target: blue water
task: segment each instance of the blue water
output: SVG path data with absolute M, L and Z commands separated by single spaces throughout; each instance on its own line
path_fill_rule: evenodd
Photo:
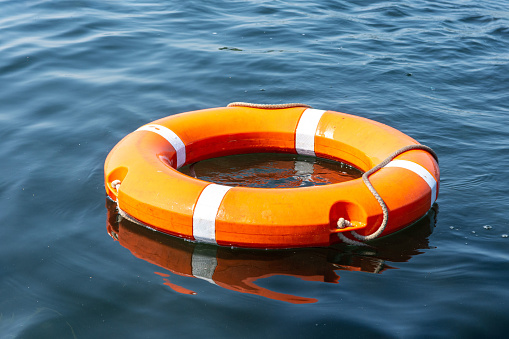
M 292 1 L 96 1 L 3 0 L 0 5 L 0 338 L 144 338 L 181 337 L 245 338 L 318 337 L 395 338 L 504 338 L 509 328 L 509 66 L 509 2 L 503 1 Z M 209 247 L 160 237 L 112 216 L 106 205 L 102 170 L 106 155 L 122 137 L 143 124 L 168 115 L 203 108 L 223 106 L 234 101 L 265 103 L 303 102 L 319 109 L 329 109 L 359 115 L 391 125 L 434 149 L 439 154 L 442 179 L 437 207 L 416 226 L 404 233 L 381 240 L 368 249 L 349 246 L 291 251 L 245 251 Z M 188 262 L 202 263 L 190 271 Z

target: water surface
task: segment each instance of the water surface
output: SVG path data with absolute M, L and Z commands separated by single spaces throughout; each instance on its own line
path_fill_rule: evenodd
M 507 282 L 509 277 L 509 182 L 506 178 L 509 165 L 509 5 L 508 1 L 319 1 L 122 1 L 9 1 L 0 1 L 0 205 L 0 332 L 2 338 L 88 338 L 101 337 L 144 338 L 179 337 L 312 338 L 329 336 L 395 338 L 504 338 L 509 327 Z M 108 218 L 103 181 L 103 163 L 108 152 L 124 136 L 149 121 L 181 112 L 224 105 L 236 101 L 263 103 L 303 102 L 317 108 L 351 113 L 385 123 L 431 147 L 439 154 L 442 179 L 437 207 L 415 230 L 378 242 L 371 249 L 342 246 L 326 249 L 263 253 L 240 252 L 148 237 L 143 229 Z M 179 253 L 180 258 L 204 264 L 188 272 L 177 269 L 173 260 L 160 262 L 141 250 L 146 242 L 163 253 Z M 241 273 L 232 283 L 209 274 L 214 267 Z M 301 302 L 290 302 L 254 292 L 259 291 Z M 229 261 L 246 262 L 245 268 L 224 264 Z M 139 250 L 130 246 L 139 240 Z

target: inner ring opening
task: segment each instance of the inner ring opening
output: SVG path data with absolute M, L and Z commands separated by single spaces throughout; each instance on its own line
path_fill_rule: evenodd
M 281 153 L 248 153 L 211 158 L 189 165 L 184 166 L 178 170 L 184 174 L 206 181 L 229 186 L 238 186 L 262 188 L 292 188 L 324 185 L 344 182 L 362 177 L 362 171 L 348 164 L 342 162 L 316 157 L 295 154 Z

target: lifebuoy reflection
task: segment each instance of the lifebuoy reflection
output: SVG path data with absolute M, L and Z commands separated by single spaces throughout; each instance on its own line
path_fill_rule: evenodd
M 167 271 L 155 271 L 156 275 L 160 276 L 162 283 L 179 293 L 196 294 L 195 292 L 171 282 L 171 273 L 187 277 L 199 278 L 226 289 L 296 304 L 317 302 L 317 299 L 298 296 L 274 291 L 261 287 L 256 283 L 261 279 L 280 275 L 296 277 L 308 281 L 331 283 L 338 283 L 340 278 L 338 271 L 360 271 L 378 274 L 393 268 L 389 263 L 405 262 L 429 249 L 428 238 L 435 226 L 438 207 L 436 203 L 428 214 L 412 226 L 398 233 L 371 243 L 372 247 L 354 247 L 342 245 L 326 248 L 309 248 L 285 250 L 254 250 L 223 247 L 191 242 L 150 230 L 121 217 L 117 212 L 114 202 L 106 198 L 108 212 L 107 229 L 110 236 L 137 257 L 158 266 Z

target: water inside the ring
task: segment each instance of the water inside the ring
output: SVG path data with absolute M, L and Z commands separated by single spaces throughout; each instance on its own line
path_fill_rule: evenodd
M 235 155 L 204 160 L 194 164 L 194 171 L 199 179 L 219 184 L 231 186 L 240 186 L 264 188 L 291 188 L 338 183 L 360 178 L 363 172 L 347 164 L 326 159 L 293 154 L 273 153 L 256 153 L 250 154 Z M 184 174 L 191 175 L 190 166 L 184 166 L 179 170 Z

